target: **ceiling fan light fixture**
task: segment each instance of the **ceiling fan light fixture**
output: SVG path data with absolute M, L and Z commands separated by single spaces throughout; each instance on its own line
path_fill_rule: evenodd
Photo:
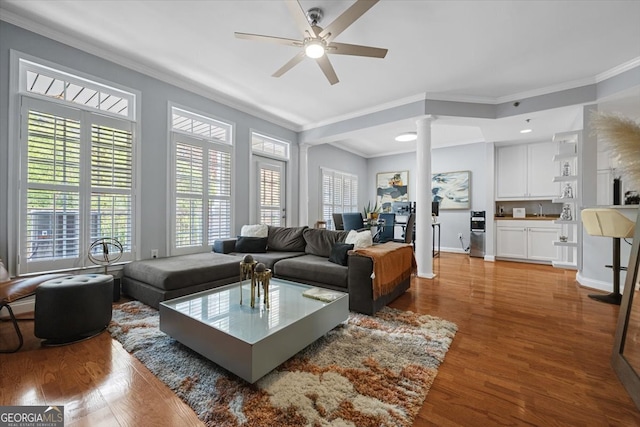
M 305 45 L 305 53 L 307 57 L 315 59 L 322 57 L 325 53 L 325 45 L 319 40 L 309 40 Z
M 395 141 L 402 142 L 404 142 L 413 141 L 417 139 L 417 133 L 415 132 L 405 132 L 395 137 Z

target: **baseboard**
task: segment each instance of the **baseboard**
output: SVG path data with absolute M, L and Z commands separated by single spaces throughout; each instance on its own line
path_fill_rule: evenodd
M 465 251 L 461 248 L 457 248 L 443 247 L 439 250 L 442 252 L 454 253 L 467 254 L 469 253 Z
M 484 260 L 490 262 L 495 262 L 495 260 L 496 260 L 494 255 L 485 255 Z
M 613 288 L 613 284 L 611 283 L 598 280 L 591 279 L 584 277 L 580 272 L 576 272 L 576 280 L 580 285 L 584 287 L 602 291 L 607 292 L 612 292 Z
M 13 312 L 17 316 L 28 313 L 33 313 L 35 308 L 35 296 L 31 296 L 20 300 L 10 304 Z M 3 309 L 0 314 L 0 319 L 8 319 L 9 317 L 8 311 L 5 309 Z

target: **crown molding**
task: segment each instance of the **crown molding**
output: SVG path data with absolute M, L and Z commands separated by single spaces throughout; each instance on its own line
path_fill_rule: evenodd
M 425 93 L 419 94 L 399 99 L 375 106 L 334 117 L 333 118 L 314 123 L 310 123 L 302 126 L 300 130 L 304 131 L 356 118 L 369 114 L 375 113 L 389 109 L 405 105 L 412 103 L 426 100 L 427 98 Z
M 256 108 L 244 102 L 191 80 L 186 80 L 184 76 L 179 76 L 163 71 L 159 71 L 157 67 L 148 65 L 137 60 L 133 60 L 117 52 L 85 41 L 80 37 L 75 37 L 67 33 L 19 15 L 0 6 L 0 20 L 72 47 L 140 73 L 209 99 L 229 107 L 296 132 L 301 131 L 301 126 L 290 121 L 261 109 Z
M 640 66 L 640 57 L 637 57 L 620 65 L 595 76 L 595 81 L 598 83 L 616 76 L 630 70 Z

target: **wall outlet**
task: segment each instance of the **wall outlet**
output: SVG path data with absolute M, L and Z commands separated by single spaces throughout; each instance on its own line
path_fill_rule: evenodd
M 463 238 L 463 233 L 459 233 L 457 234 L 458 238 L 459 239 Z
M 158 251 L 157 249 L 153 249 L 152 248 L 151 253 L 152 258 L 157 258 L 158 256 Z

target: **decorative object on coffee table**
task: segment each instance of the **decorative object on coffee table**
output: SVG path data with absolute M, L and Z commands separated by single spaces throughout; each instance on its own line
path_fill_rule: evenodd
M 262 263 L 258 263 L 255 267 L 253 273 L 252 279 L 251 294 L 251 308 L 254 308 L 255 304 L 255 293 L 256 287 L 258 292 L 258 302 L 260 298 L 260 286 L 263 286 L 264 296 L 263 302 L 268 309 L 269 307 L 269 283 L 271 276 L 271 270 L 266 268 L 266 266 Z
M 243 303 L 242 296 L 242 289 L 243 281 L 248 279 L 253 287 L 253 271 L 257 263 L 254 259 L 252 255 L 246 254 L 240 264 L 240 305 L 244 304 Z M 253 297 L 251 303 L 253 308 Z

